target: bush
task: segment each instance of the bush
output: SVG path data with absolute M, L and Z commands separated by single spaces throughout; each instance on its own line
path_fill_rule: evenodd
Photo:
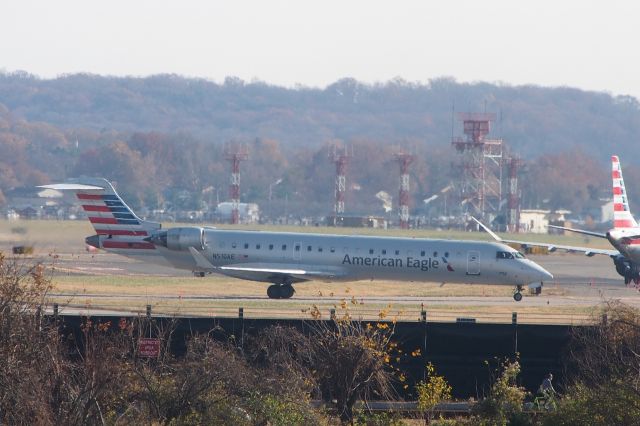
M 523 407 L 523 403 L 526 395 L 526 391 L 517 385 L 516 381 L 520 370 L 520 365 L 518 361 L 511 361 L 507 360 L 501 363 L 498 377 L 494 381 L 492 385 L 488 396 L 475 405 L 473 410 L 476 415 L 475 420 L 477 424 L 486 425 L 506 425 L 527 424 L 527 417 L 522 415 Z

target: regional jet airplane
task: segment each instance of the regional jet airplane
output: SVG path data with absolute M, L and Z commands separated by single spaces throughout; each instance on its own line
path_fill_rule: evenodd
M 311 280 L 334 281 L 370 280 L 374 279 L 452 283 L 515 285 L 514 299 L 519 302 L 522 298 L 521 291 L 525 285 L 542 286 L 543 281 L 553 279 L 552 275 L 540 266 L 505 244 L 493 242 L 315 234 L 228 230 L 193 226 L 162 229 L 160 224 L 140 219 L 118 195 L 111 184 L 103 178 L 73 180 L 69 183 L 42 186 L 51 189 L 73 191 L 97 233 L 86 238 L 86 244 L 125 256 L 193 271 L 195 275 L 203 276 L 207 273 L 216 273 L 241 279 L 271 283 L 267 290 L 268 298 L 290 298 L 294 293 L 293 284 Z
M 537 246 L 546 247 L 552 252 L 559 249 L 570 252 L 581 252 L 590 257 L 597 254 L 606 255 L 612 258 L 617 272 L 623 277 L 626 286 L 633 282 L 636 288 L 640 289 L 640 228 L 631 214 L 620 163 L 618 156 L 612 156 L 612 173 L 614 212 L 614 227 L 606 233 L 601 233 L 552 225 L 550 227 L 607 239 L 616 250 L 611 250 L 549 244 L 534 242 L 527 242 L 502 239 L 483 224 L 473 217 L 476 222 L 499 242 L 520 244 L 524 246 Z

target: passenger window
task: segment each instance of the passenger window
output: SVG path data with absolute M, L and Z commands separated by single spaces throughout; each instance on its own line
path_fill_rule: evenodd
M 237 247 L 237 243 L 233 242 L 232 244 L 232 248 L 235 249 Z
M 399 250 L 395 250 L 395 255 L 399 255 L 400 253 L 400 251 Z
M 370 249 L 369 252 L 369 254 L 373 255 L 374 253 L 374 249 Z
M 249 244 L 247 243 L 245 243 L 244 246 L 245 249 L 248 249 L 249 248 Z
M 333 247 L 331 247 L 330 250 L 331 253 L 334 253 L 335 252 L 335 248 Z
M 312 250 L 312 246 L 308 246 L 307 249 L 308 252 L 311 252 Z
M 447 259 L 449 256 L 449 252 L 445 252 L 444 255 Z
M 261 247 L 261 245 L 260 244 L 256 244 L 256 248 L 258 251 Z
M 300 251 L 300 245 L 295 245 L 295 251 L 298 252 Z
M 433 252 L 433 257 L 437 257 L 438 256 L 438 252 L 436 251 Z
M 425 256 L 426 252 L 425 251 L 421 251 L 421 254 L 420 254 L 423 258 Z
M 322 247 L 318 247 L 318 252 L 322 252 L 323 250 L 323 248 Z
M 382 249 L 381 252 L 383 255 L 386 255 L 386 249 Z
M 287 249 L 287 245 L 285 244 L 283 245 L 282 246 L 282 250 L 285 251 Z
M 269 250 L 273 250 L 274 246 L 273 244 L 269 244 Z

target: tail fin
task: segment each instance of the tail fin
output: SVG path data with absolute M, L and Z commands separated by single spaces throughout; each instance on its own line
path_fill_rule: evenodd
M 122 236 L 137 237 L 146 237 L 153 231 L 160 228 L 161 224 L 140 219 L 127 205 L 116 192 L 110 182 L 101 178 L 85 178 L 72 180 L 68 183 L 40 186 L 44 188 L 62 190 L 69 190 L 74 192 L 78 202 L 80 202 L 95 230 L 97 235 L 106 235 L 112 237 Z
M 613 190 L 614 212 L 614 228 L 633 228 L 638 227 L 637 223 L 631 214 L 629 206 L 628 199 L 623 178 L 622 171 L 618 156 L 612 156 L 612 170 Z

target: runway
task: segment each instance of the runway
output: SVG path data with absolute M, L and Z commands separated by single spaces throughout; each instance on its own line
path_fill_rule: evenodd
M 592 308 L 614 300 L 640 308 L 640 294 L 636 289 L 625 286 L 609 258 L 604 256 L 587 257 L 582 255 L 558 254 L 531 256 L 530 258 L 554 274 L 554 281 L 545 283 L 542 295 L 525 297 L 520 303 L 514 302 L 511 288 L 500 286 L 448 285 L 442 287 L 436 283 L 411 283 L 373 282 L 331 283 L 314 282 L 297 284 L 295 297 L 287 300 L 274 300 L 266 298 L 266 283 L 257 283 L 216 276 L 195 279 L 190 272 L 142 262 L 107 253 L 58 254 L 54 260 L 55 275 L 74 278 L 86 284 L 82 291 L 56 291 L 51 295 L 59 299 L 73 299 L 66 311 L 87 314 L 89 309 L 116 314 L 127 312 L 142 313 L 147 304 L 154 305 L 154 312 L 167 312 L 171 308 L 196 315 L 237 315 L 239 307 L 244 307 L 245 315 L 299 315 L 313 305 L 327 314 L 332 307 L 348 306 L 350 310 L 373 316 L 386 306 L 392 306 L 396 312 L 418 319 L 421 308 L 435 313 L 448 311 L 452 315 L 500 315 L 506 319 L 505 314 L 516 310 L 524 315 L 563 313 L 572 316 L 587 316 Z M 125 289 L 104 291 L 93 283 L 115 277 L 124 284 Z M 145 278 L 150 284 L 126 287 L 127 280 L 135 281 Z

